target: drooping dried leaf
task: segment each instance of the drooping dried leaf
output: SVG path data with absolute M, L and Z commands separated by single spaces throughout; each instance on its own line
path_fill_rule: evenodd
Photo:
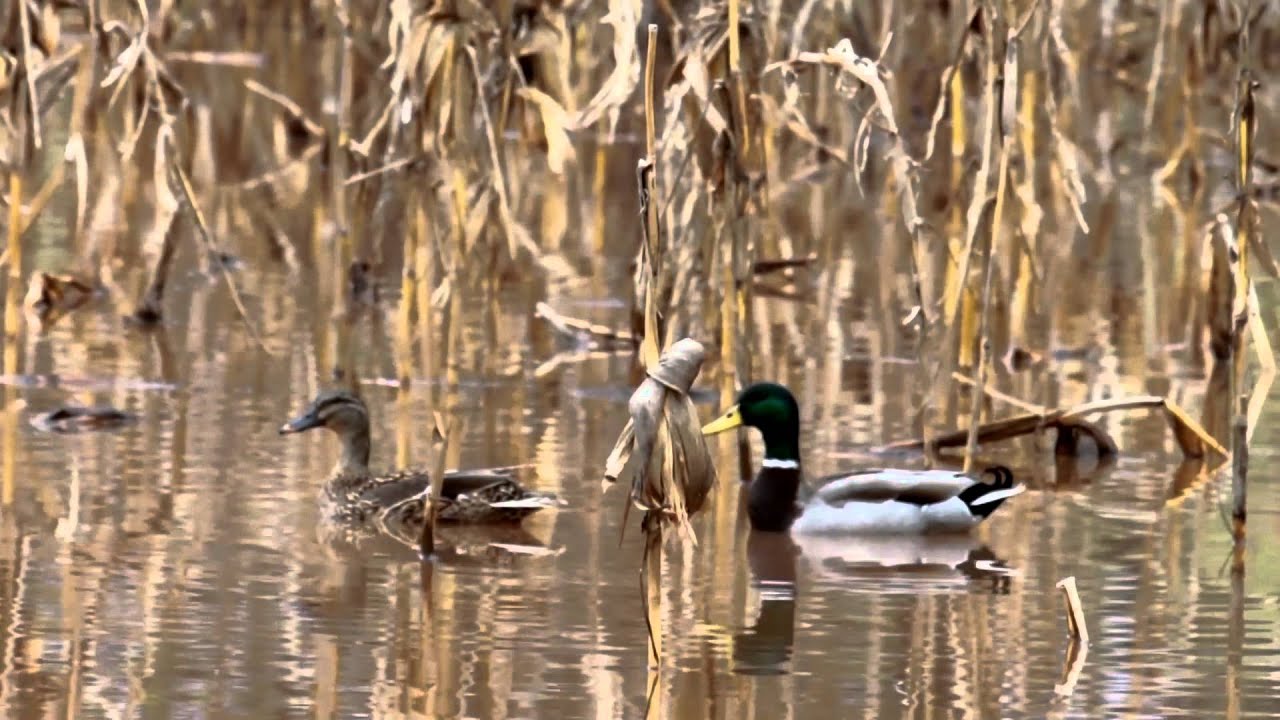
M 0 50 L 0 92 L 6 92 L 11 87 L 18 65 L 17 59 L 10 53 Z
M 575 130 L 590 127 L 606 114 L 611 116 L 610 135 L 617 120 L 616 109 L 621 107 L 633 93 L 639 82 L 640 68 L 636 46 L 635 29 L 639 23 L 638 4 L 629 0 L 609 0 L 609 11 L 599 23 L 612 26 L 614 68 L 592 98 L 570 123 Z
M 1277 365 L 1273 349 L 1260 310 L 1256 284 L 1251 284 L 1249 290 L 1248 321 L 1251 343 L 1254 348 L 1259 362 L 1260 370 L 1256 383 L 1251 390 L 1247 413 L 1247 431 L 1246 441 L 1251 443 L 1253 435 L 1259 424 L 1263 407 L 1270 395 L 1270 391 L 1277 374 Z
M 1232 268 L 1235 263 L 1230 259 L 1233 254 L 1238 255 L 1234 230 L 1226 216 L 1220 213 L 1211 228 L 1208 240 L 1211 256 L 1211 266 L 1207 299 L 1211 350 L 1214 356 L 1220 359 L 1229 357 L 1238 339 L 1235 329 L 1235 278 Z
M 412 11 L 410 0 L 391 0 L 389 7 L 390 15 L 387 28 L 389 51 L 387 58 L 379 68 L 385 70 L 398 61 L 401 41 L 409 36 L 411 31 Z
M 137 67 L 145 46 L 145 38 L 137 35 L 120 53 L 115 60 L 115 64 L 100 83 L 98 87 L 105 88 L 115 86 L 108 102 L 108 108 L 113 107 L 124 85 L 124 79 Z
M 88 206 L 88 163 L 82 138 L 78 133 L 68 139 L 64 154 L 64 159 L 69 162 L 73 162 L 75 166 L 76 192 L 77 198 L 75 228 L 77 233 L 83 229 Z
M 1117 447 L 1114 442 L 1100 427 L 1084 421 L 1085 416 L 1101 413 L 1140 409 L 1161 409 L 1167 418 L 1186 457 L 1203 457 L 1208 448 L 1225 457 L 1229 454 L 1202 426 L 1189 416 L 1172 400 L 1157 396 L 1132 396 L 1087 403 L 1070 408 L 1060 408 L 1041 413 L 1028 413 L 981 424 L 976 431 L 980 443 L 997 442 L 1035 433 L 1045 427 L 1070 432 L 1081 430 L 1094 436 L 1101 450 Z M 963 429 L 942 434 L 931 439 L 930 443 L 935 449 L 961 447 L 966 444 L 969 430 Z M 920 450 L 925 448 L 925 440 L 891 442 L 885 449 L 896 450 Z
M 1051 125 L 1056 163 L 1064 179 L 1068 198 L 1078 225 L 1083 233 L 1089 233 L 1089 226 L 1084 217 L 1083 208 L 1087 198 L 1079 162 L 1080 152 L 1079 147 L 1061 133 L 1055 120 Z
M 42 147 L 41 112 L 41 104 L 35 80 L 36 72 L 36 57 L 32 50 L 32 27 L 31 8 L 24 2 L 19 4 L 18 12 L 20 41 L 20 60 L 25 87 L 25 104 L 17 111 L 25 116 L 22 123 L 26 131 L 24 141 L 30 143 L 31 149 L 38 150 Z
M 617 481 L 633 453 L 634 439 L 634 421 L 629 418 L 606 461 L 603 476 L 606 490 L 609 484 Z
M 634 337 L 627 331 L 615 329 L 595 323 L 561 314 L 545 302 L 538 302 L 535 306 L 535 316 L 544 319 L 562 336 L 575 342 L 594 347 L 631 346 Z
M 631 500 L 642 509 L 658 515 L 663 523 L 674 525 L 681 537 L 693 538 L 689 517 L 701 509 L 714 483 L 716 474 L 710 451 L 702 434 L 696 410 L 688 394 L 706 353 L 699 342 L 686 337 L 671 346 L 633 394 L 628 405 L 630 419 L 606 461 L 604 476 L 606 483 L 616 481 L 629 462 L 634 460 Z
M 388 84 L 393 93 L 399 93 L 406 85 L 417 83 L 418 73 L 422 73 L 421 87 L 425 89 L 430 85 L 444 57 L 448 44 L 438 37 L 435 42 L 429 44 L 428 40 L 433 34 L 445 32 L 441 26 L 420 20 L 414 24 L 405 38 L 404 44 L 394 51 L 387 59 L 394 60 L 394 69 Z
M 888 131 L 895 135 L 898 133 L 891 97 L 880 75 L 880 67 L 873 59 L 860 56 L 853 50 L 851 40 L 844 38 L 825 52 L 800 52 L 795 61 L 806 63 L 830 65 L 839 68 L 845 73 L 871 89 L 875 97 L 877 106 Z
M 761 103 L 761 108 L 764 116 L 771 125 L 784 126 L 794 134 L 803 142 L 829 156 L 837 159 L 842 163 L 848 163 L 847 155 L 844 150 L 824 142 L 814 133 L 804 115 L 796 108 L 779 107 L 776 101 L 769 95 L 761 95 L 759 99 Z
M 520 253 L 524 252 L 531 256 L 535 262 L 541 262 L 543 254 L 526 228 L 514 218 L 503 175 L 503 166 L 498 155 L 498 144 L 494 127 L 486 103 L 478 102 L 486 141 L 490 166 L 489 181 L 496 195 L 500 222 L 507 240 L 508 250 L 512 259 L 520 258 Z M 470 66 L 477 96 L 484 97 L 483 76 L 475 48 L 468 45 L 465 50 Z
M 937 130 L 946 112 L 951 94 L 951 88 L 957 77 L 956 73 L 960 69 L 969 33 L 962 33 L 951 60 L 940 76 L 938 90 L 938 96 L 926 138 L 926 146 L 923 160 L 927 162 L 933 155 L 936 143 Z M 951 115 L 954 124 L 964 113 L 964 108 L 951 105 Z M 970 7 L 965 25 L 969 25 L 979 11 L 979 6 L 974 4 Z
M 633 484 L 633 497 L 637 498 L 649 495 L 646 491 L 649 487 L 647 475 L 650 465 L 649 461 L 657 444 L 667 391 L 662 385 L 647 377 L 633 393 L 627 405 L 633 428 L 633 454 L 641 459 Z
M 547 145 L 547 159 L 549 170 L 558 175 L 563 174 L 566 162 L 576 158 L 575 151 L 566 129 L 568 119 L 566 111 L 554 98 L 535 88 L 527 87 L 518 89 L 517 94 L 535 105 L 540 113 Z
M 155 194 L 155 218 L 157 227 L 167 227 L 172 216 L 178 212 L 179 202 L 169 181 L 169 167 L 174 131 L 172 124 L 165 124 L 157 132 L 152 177 Z
M 729 123 L 721 109 L 713 102 L 712 91 L 714 87 L 707 69 L 708 57 L 699 47 L 693 46 L 683 57 L 680 66 L 684 87 L 673 91 L 673 99 L 680 97 L 679 90 L 685 90 L 697 99 L 702 121 L 706 123 L 713 137 L 729 131 Z

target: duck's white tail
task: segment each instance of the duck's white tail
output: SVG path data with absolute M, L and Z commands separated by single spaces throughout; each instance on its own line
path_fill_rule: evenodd
M 978 506 L 992 503 L 1002 501 L 1020 494 L 1026 490 L 1026 486 L 1018 485 L 1012 487 L 989 491 L 971 502 L 971 506 Z

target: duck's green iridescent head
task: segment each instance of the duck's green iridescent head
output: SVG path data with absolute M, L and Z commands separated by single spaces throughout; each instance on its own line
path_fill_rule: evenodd
M 799 460 L 799 434 L 800 414 L 796 399 L 786 387 L 776 383 L 762 382 L 747 387 L 740 393 L 737 403 L 718 418 L 705 425 L 702 429 L 703 435 L 712 435 L 742 426 L 753 427 L 759 429 L 765 444 L 765 458 L 784 460 Z

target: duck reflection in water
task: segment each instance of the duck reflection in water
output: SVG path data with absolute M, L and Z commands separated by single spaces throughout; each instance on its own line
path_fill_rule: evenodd
M 987 546 L 970 535 L 849 537 L 805 536 L 750 530 L 747 539 L 747 552 L 752 584 L 761 602 L 753 625 L 734 635 L 732 654 L 734 673 L 753 675 L 787 674 L 792 653 L 797 601 L 797 558 L 804 557 L 806 575 L 812 580 L 862 592 L 954 592 L 973 591 L 1007 595 L 1014 572 Z
M 759 593 L 760 607 L 754 625 L 734 635 L 732 649 L 733 669 L 735 673 L 750 675 L 775 675 L 787 673 L 792 652 L 796 607 L 796 560 L 798 549 L 790 534 L 751 530 L 747 539 L 747 552 L 752 586 Z
M 800 553 L 804 556 L 811 576 L 816 580 L 856 591 L 883 592 L 903 591 L 913 593 L 973 590 L 975 581 L 988 582 L 990 593 L 1007 594 L 1009 581 L 1016 573 L 987 546 L 969 533 L 912 536 L 800 536 L 796 540 Z

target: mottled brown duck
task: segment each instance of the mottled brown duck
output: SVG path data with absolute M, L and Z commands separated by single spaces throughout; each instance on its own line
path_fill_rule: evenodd
M 382 473 L 371 472 L 368 465 L 371 452 L 370 423 L 367 407 L 359 397 L 345 390 L 327 390 L 319 394 L 305 411 L 279 428 L 280 434 L 292 434 L 323 427 L 337 435 L 341 443 L 341 453 L 323 488 L 322 506 L 329 520 L 353 524 L 372 524 L 379 521 L 396 536 L 413 536 L 425 518 L 426 500 L 430 491 L 430 476 L 426 470 L 412 468 Z M 518 523 L 534 512 L 558 504 L 554 495 L 526 490 L 508 471 L 448 471 L 444 476 L 437 521 L 445 523 Z

